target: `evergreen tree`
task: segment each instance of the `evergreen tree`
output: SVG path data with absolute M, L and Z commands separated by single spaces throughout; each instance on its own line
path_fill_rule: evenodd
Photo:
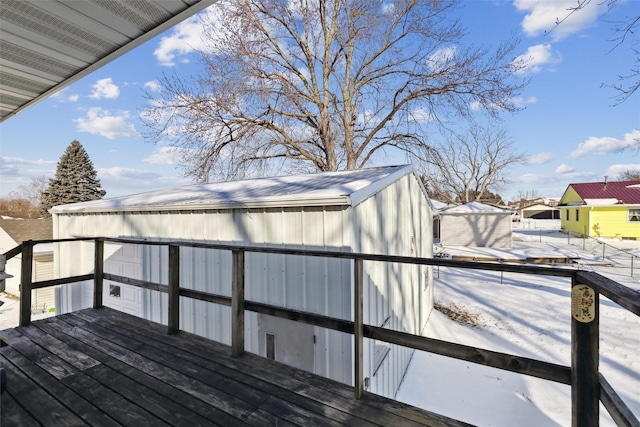
M 74 140 L 67 148 L 58 163 L 55 178 L 49 180 L 48 188 L 43 192 L 41 209 L 42 215 L 49 216 L 48 210 L 54 206 L 72 203 L 101 199 L 106 193 L 101 187 L 100 182 L 97 177 L 97 173 L 87 153 L 78 140 Z

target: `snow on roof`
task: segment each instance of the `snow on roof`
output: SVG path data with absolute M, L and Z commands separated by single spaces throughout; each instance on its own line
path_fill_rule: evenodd
M 434 210 L 436 211 L 440 211 L 447 208 L 454 206 L 448 203 L 432 199 L 431 202 Z
M 557 207 L 539 203 L 531 205 L 518 209 L 521 211 L 536 210 L 557 210 Z
M 56 206 L 50 212 L 56 214 L 65 213 L 129 211 L 191 210 L 263 207 L 341 205 L 354 206 L 409 173 L 413 173 L 413 165 L 401 165 L 345 171 L 274 177 L 186 186 L 100 200 Z
M 618 200 L 619 199 L 613 198 L 605 199 L 607 198 L 595 199 L 585 198 L 584 201 L 585 204 L 591 206 L 608 206 L 618 204 L 622 203 Z
M 474 201 L 444 209 L 439 212 L 442 214 L 467 214 L 471 213 L 478 214 L 489 214 L 496 213 L 509 214 L 513 213 L 509 210 Z

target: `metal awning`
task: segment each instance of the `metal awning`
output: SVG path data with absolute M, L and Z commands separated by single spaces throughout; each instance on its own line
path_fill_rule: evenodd
M 212 4 L 217 0 L 1 0 L 0 5 L 0 123 L 12 116 L 54 93 Z

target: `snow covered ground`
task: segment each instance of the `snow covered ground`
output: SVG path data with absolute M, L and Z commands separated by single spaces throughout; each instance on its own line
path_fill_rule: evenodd
M 425 332 L 427 336 L 448 341 L 570 366 L 570 279 L 503 273 L 502 282 L 500 273 L 441 268 L 436 272 L 435 289 L 436 304 L 456 312 L 462 312 L 473 326 L 460 324 L 434 309 Z M 571 406 L 570 387 L 539 379 L 416 351 L 397 396 L 398 400 L 480 426 L 567 426 L 571 424 Z M 508 251 L 461 248 L 439 248 L 449 255 L 509 257 L 558 256 L 579 257 L 581 262 L 571 267 L 595 270 L 640 291 L 640 260 L 636 259 L 634 278 L 630 274 L 630 254 L 605 247 L 605 263 L 602 259 L 602 243 L 576 238 L 569 238 L 558 231 L 558 221 L 529 221 L 514 230 L 514 248 Z M 640 418 L 640 318 L 601 296 L 600 342 L 600 370 L 636 416 Z M 640 256 L 640 242 L 610 239 L 604 241 Z M 615 425 L 601 404 L 600 426 Z

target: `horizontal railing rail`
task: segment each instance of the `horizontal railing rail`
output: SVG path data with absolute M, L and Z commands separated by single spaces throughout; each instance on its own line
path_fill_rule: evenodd
M 357 398 L 363 393 L 363 339 L 368 338 L 555 382 L 570 385 L 572 390 L 572 426 L 598 426 L 600 400 L 618 426 L 640 426 L 638 419 L 598 370 L 599 346 L 599 295 L 603 295 L 640 317 L 640 293 L 593 272 L 554 267 L 511 265 L 500 263 L 463 261 L 434 258 L 421 258 L 328 251 L 178 241 L 174 242 L 116 238 L 85 238 L 24 242 L 21 246 L 22 262 L 20 326 L 30 324 L 30 290 L 80 281 L 94 280 L 94 308 L 102 307 L 103 280 L 107 280 L 169 294 L 168 332 L 172 334 L 180 332 L 179 297 L 186 297 L 232 307 L 232 354 L 239 357 L 244 351 L 244 312 L 250 311 L 308 324 L 354 335 L 354 390 Z M 571 367 L 478 348 L 364 324 L 362 320 L 362 271 L 363 261 L 389 262 L 562 277 L 571 279 L 573 303 L 576 304 L 575 291 L 593 293 L 595 309 L 584 320 L 572 305 Z M 353 321 L 247 300 L 244 296 L 245 253 L 261 253 L 349 259 L 354 262 L 353 289 L 354 310 Z M 94 273 L 39 282 L 31 282 L 31 267 L 34 245 L 42 243 L 60 243 L 95 240 L 95 258 Z M 230 251 L 232 255 L 232 295 L 226 296 L 187 288 L 180 285 L 180 247 L 189 247 Z M 104 272 L 104 242 L 161 246 L 168 246 L 168 284 L 163 284 L 121 276 Z M 14 257 L 16 248 L 10 251 Z
M 22 253 L 22 245 L 20 244 L 3 254 L 5 258 L 7 261 L 18 255 Z

